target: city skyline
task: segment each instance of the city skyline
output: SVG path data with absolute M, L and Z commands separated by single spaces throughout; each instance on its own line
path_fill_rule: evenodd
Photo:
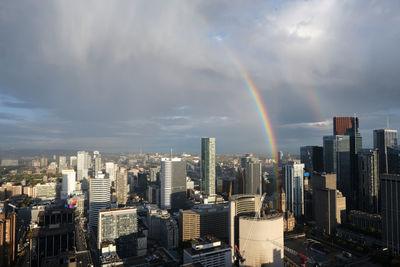
M 400 110 L 397 103 L 399 78 L 396 71 L 399 67 L 397 13 L 400 3 L 354 1 L 350 3 L 337 3 L 326 1 L 267 2 L 259 1 L 249 3 L 226 1 L 207 3 L 191 1 L 110 3 L 78 2 L 72 6 L 51 2 L 39 6 L 28 2 L 6 2 L 1 5 L 2 13 L 0 30 L 5 37 L 0 46 L 0 149 L 76 149 L 110 151 L 168 152 L 171 147 L 177 152 L 198 152 L 198 139 L 203 136 L 213 136 L 219 141 L 217 147 L 218 153 L 253 153 L 271 154 L 262 121 L 242 75 L 246 73 L 257 89 L 267 111 L 279 150 L 298 153 L 299 145 L 322 145 L 322 136 L 331 134 L 333 116 L 352 116 L 355 112 L 360 120 L 360 132 L 366 147 L 373 147 L 372 130 L 385 128 L 389 117 L 391 129 L 400 129 Z

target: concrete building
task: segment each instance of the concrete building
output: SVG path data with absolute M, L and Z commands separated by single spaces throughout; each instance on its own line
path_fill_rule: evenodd
M 76 169 L 77 165 L 77 156 L 70 156 L 70 168 L 72 169 Z
M 205 237 L 196 239 L 191 248 L 184 249 L 183 254 L 183 261 L 184 265 L 188 264 L 192 264 L 192 266 L 197 266 L 196 264 L 201 264 L 198 266 L 216 267 L 221 267 L 223 266 L 228 267 L 232 266 L 232 259 L 231 248 L 226 244 L 222 242 L 216 238 L 211 236 L 207 236 Z
M 76 176 L 76 175 L 75 171 L 71 170 L 63 170 L 62 172 L 63 178 L 62 182 L 61 199 L 67 199 L 68 197 L 69 196 L 73 194 L 75 190 Z
M 361 230 L 368 231 L 372 229 L 375 229 L 375 231 L 380 232 L 382 231 L 382 216 L 378 214 L 373 214 L 361 211 L 355 210 L 351 210 L 349 216 L 350 224 L 355 226 L 356 228 Z
M 358 193 L 359 197 L 358 198 L 359 202 L 358 206 L 359 210 L 371 213 L 379 213 L 379 153 L 378 149 L 362 149 L 358 151 L 358 175 L 359 173 Z
M 215 172 L 215 138 L 201 138 L 201 159 L 200 168 L 201 186 L 202 192 L 208 196 L 212 196 L 216 194 L 215 179 L 216 181 Z
M 109 178 L 112 184 L 115 180 L 115 178 L 117 169 L 117 165 L 112 162 L 106 162 L 105 165 L 106 170 L 106 174 Z
M 89 225 L 92 227 L 98 227 L 98 221 L 99 211 L 102 210 L 109 209 L 111 204 L 110 180 L 103 177 L 105 176 L 100 174 L 95 178 L 90 178 L 89 197 Z
M 230 197 L 229 204 L 229 244 L 232 250 L 232 256 L 234 252 L 235 245 L 239 245 L 239 219 L 241 216 L 252 215 L 253 217 L 260 208 L 261 195 L 234 195 Z
M 177 222 L 170 215 L 167 210 L 151 209 L 150 207 L 149 209 L 146 222 L 149 230 L 148 235 L 149 239 L 157 241 L 166 249 L 176 249 L 179 245 L 179 230 Z
M 150 182 L 157 182 L 158 179 L 156 178 L 159 178 L 160 172 L 160 168 L 156 167 L 157 168 L 150 168 Z
M 88 164 L 89 166 L 88 159 L 88 152 L 84 151 L 78 151 L 77 156 L 77 180 L 80 181 L 84 179 L 88 180 L 87 179 L 89 178 L 88 173 Z
M 383 241 L 389 249 L 392 254 L 396 255 L 400 255 L 400 207 L 399 203 L 400 195 L 400 175 L 394 174 L 381 174 L 380 181 L 381 199 L 382 213 L 382 237 Z
M 94 166 L 93 171 L 96 175 L 100 170 L 101 172 L 102 164 L 101 155 L 99 151 L 93 151 L 93 156 Z
M 284 188 L 286 195 L 286 210 L 292 212 L 296 218 L 304 215 L 304 164 L 298 164 L 291 162 L 283 166 L 284 178 Z
M 246 160 L 244 171 L 245 169 L 245 194 L 262 194 L 262 168 L 261 163 L 258 159 L 252 158 L 247 161 Z
M 323 147 L 317 146 L 304 146 L 300 148 L 300 156 L 301 164 L 302 162 L 305 166 L 304 168 L 306 172 L 310 172 L 311 173 L 315 171 L 318 172 L 322 172 L 324 171 L 323 160 Z
M 312 176 L 313 204 L 314 212 L 313 210 L 314 219 L 318 228 L 323 232 L 328 234 L 332 234 L 335 232 L 337 225 L 341 223 L 345 219 L 346 203 L 346 198 L 336 188 L 336 174 L 320 174 L 314 173 Z
M 117 247 L 117 254 L 120 249 L 124 249 L 124 247 L 134 247 L 136 238 L 135 235 L 138 231 L 138 221 L 137 212 L 136 208 L 128 208 L 104 210 L 99 211 L 98 230 L 98 236 L 97 241 L 98 249 L 101 249 L 102 242 L 114 242 Z
M 239 217 L 239 245 L 238 247 L 242 255 L 245 259 L 244 266 L 283 266 L 284 250 L 284 241 L 283 218 L 281 215 L 269 215 L 271 216 L 257 218 L 252 216 L 245 216 Z
M 373 138 L 374 148 L 378 149 L 379 153 L 379 172 L 382 173 L 387 173 L 388 171 L 388 155 L 387 148 L 389 147 L 393 147 L 397 145 L 398 134 L 397 130 L 382 129 L 378 129 L 373 131 Z
M 62 185 L 59 183 L 51 182 L 53 183 L 37 184 L 33 187 L 33 194 L 34 198 L 36 198 L 44 200 L 50 200 L 59 199 L 61 191 Z
M 117 172 L 116 186 L 117 200 L 118 205 L 126 205 L 126 203 L 128 199 L 129 188 L 128 183 L 128 176 L 127 169 L 121 166 Z
M 181 241 L 193 240 L 207 235 L 211 235 L 223 241 L 228 242 L 229 238 L 229 230 L 228 226 L 229 222 L 229 203 L 225 202 L 218 204 L 204 204 L 196 205 L 190 210 L 180 211 L 180 237 Z
M 59 162 L 58 166 L 59 168 L 59 172 L 61 173 L 68 168 L 67 160 L 66 156 L 60 156 L 59 158 Z
M 8 215 L 4 214 L 0 214 L 0 266 L 11 266 L 14 261 L 15 261 L 16 257 L 16 239 L 15 241 L 16 214 L 14 213 L 9 213 Z
M 161 208 L 164 209 L 176 211 L 185 206 L 186 198 L 186 163 L 179 158 L 162 158 L 161 161 Z

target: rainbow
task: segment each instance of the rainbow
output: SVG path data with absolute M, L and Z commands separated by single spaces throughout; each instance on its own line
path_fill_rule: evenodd
M 275 177 L 274 181 L 276 190 L 276 192 L 280 192 L 279 171 L 277 166 L 278 162 L 278 153 L 277 144 L 274 133 L 272 127 L 271 121 L 266 107 L 263 101 L 259 91 L 255 85 L 244 65 L 240 62 L 239 57 L 235 55 L 231 49 L 222 42 L 219 41 L 219 43 L 226 53 L 227 53 L 239 72 L 241 78 L 245 84 L 258 111 L 259 116 L 262 122 L 267 142 L 267 151 L 268 147 L 273 159 L 276 163 L 274 166 L 274 173 Z M 187 4 L 187 1 L 182 1 L 184 7 L 197 17 L 200 22 L 208 28 L 211 28 L 205 17 Z

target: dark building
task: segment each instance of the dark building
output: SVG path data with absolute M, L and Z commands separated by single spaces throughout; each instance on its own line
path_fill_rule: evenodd
M 398 146 L 394 147 L 387 147 L 388 168 L 388 173 L 391 174 L 400 174 L 400 147 Z
M 64 264 L 70 262 L 70 259 L 74 256 L 75 242 L 74 211 L 73 209 L 63 208 L 53 209 L 41 211 L 39 214 L 39 227 L 33 229 L 30 241 L 31 266 L 52 266 L 56 264 L 55 266 Z
M 379 150 L 379 169 L 380 173 L 387 173 L 389 168 L 388 167 L 388 155 L 387 148 L 389 147 L 393 147 L 397 145 L 397 139 L 398 137 L 397 130 L 382 129 L 378 129 L 373 131 L 373 136 L 374 148 L 380 149 Z
M 0 214 L 0 266 L 11 266 L 14 261 L 15 261 L 16 253 L 15 227 L 16 221 L 16 213 L 9 213 L 8 215 L 4 214 Z
M 317 146 L 304 146 L 300 148 L 300 157 L 301 163 L 305 164 L 305 168 L 306 172 L 308 172 L 312 173 L 313 171 L 322 172 L 324 171 L 323 162 L 323 147 Z
M 245 193 L 248 194 L 261 194 L 262 192 L 262 185 L 261 181 L 262 175 L 261 163 L 258 159 L 250 158 L 252 159 L 245 163 Z
M 379 213 L 379 174 L 378 153 L 378 149 L 361 149 L 358 153 L 358 168 L 359 178 L 358 189 L 359 199 L 358 197 L 359 205 L 359 210 L 371 213 Z
M 343 135 L 350 130 L 351 131 L 355 130 L 356 128 L 358 132 L 359 124 L 359 122 L 357 117 L 333 117 L 333 135 Z
M 380 183 L 381 198 L 382 216 L 382 239 L 386 246 L 392 254 L 399 255 L 400 251 L 400 207 L 399 203 L 400 195 L 400 175 L 394 174 L 381 174 Z

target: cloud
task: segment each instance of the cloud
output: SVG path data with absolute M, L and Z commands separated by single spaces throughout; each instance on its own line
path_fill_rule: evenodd
M 99 148 L 106 150 L 136 149 L 141 145 L 152 151 L 168 151 L 171 146 L 177 151 L 199 152 L 198 136 L 217 136 L 219 152 L 252 151 L 263 154 L 269 152 L 262 124 L 258 112 L 234 62 L 225 47 L 229 48 L 246 70 L 258 89 L 267 108 L 280 149 L 297 152 L 300 144 L 319 144 L 322 134 L 331 134 L 330 123 L 332 116 L 359 114 L 361 124 L 366 126 L 368 131 L 386 124 L 386 111 L 393 113 L 392 128 L 399 127 L 397 107 L 400 95 L 399 84 L 400 54 L 397 47 L 400 42 L 400 20 L 398 14 L 400 3 L 394 2 L 360 1 L 340 2 L 330 0 L 316 1 L 207 1 L 76 1 L 65 3 L 58 1 L 11 1 L 2 4 L 2 15 L 0 19 L 0 105 L 1 116 L 6 116 L 9 130 L 0 132 L 1 145 L 16 147 Z M 29 134 L 21 131 L 24 126 L 32 130 Z M 30 142 L 25 140 L 44 140 L 40 142 Z

